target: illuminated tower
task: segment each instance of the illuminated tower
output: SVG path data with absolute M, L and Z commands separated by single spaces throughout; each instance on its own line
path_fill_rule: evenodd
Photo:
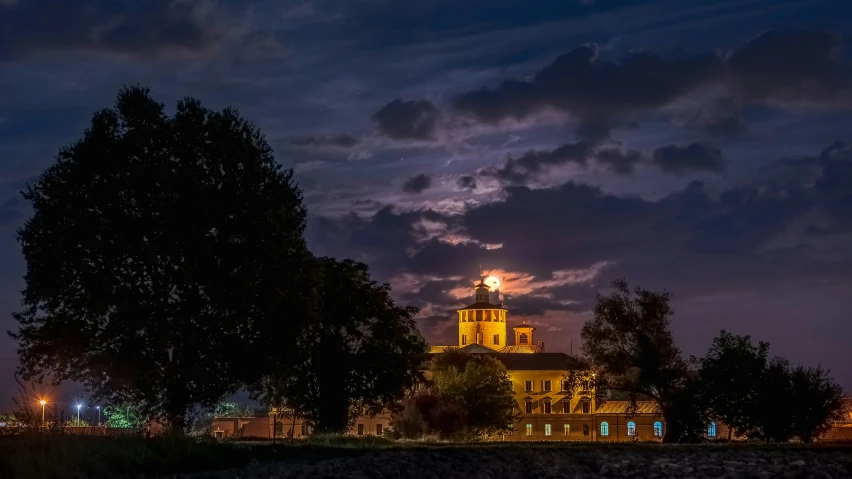
M 500 350 L 506 346 L 506 310 L 502 304 L 492 304 L 489 300 L 490 287 L 481 280 L 475 288 L 475 302 L 467 307 L 458 310 L 459 320 L 459 348 L 472 344 L 478 344 L 496 350 Z

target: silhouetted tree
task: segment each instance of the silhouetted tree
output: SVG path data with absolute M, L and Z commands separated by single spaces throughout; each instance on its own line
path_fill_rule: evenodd
M 670 317 L 673 313 L 668 292 L 653 292 L 637 287 L 632 294 L 625 280 L 619 279 L 610 283 L 613 290 L 608 296 L 598 295 L 593 318 L 584 325 L 581 332 L 584 355 L 589 359 L 594 370 L 606 378 L 608 388 L 646 397 L 656 401 L 666 422 L 663 442 L 693 440 L 689 431 L 696 427 L 687 427 L 685 420 L 692 415 L 673 416 L 674 412 L 683 408 L 678 403 L 688 397 L 687 364 L 674 342 L 670 328 Z
M 710 416 L 721 421 L 729 427 L 729 440 L 733 429 L 739 434 L 747 434 L 755 428 L 754 421 L 759 408 L 764 407 L 759 401 L 761 396 L 759 389 L 768 365 L 769 344 L 764 342 L 753 345 L 750 336 L 737 336 L 723 330 L 713 341 L 704 358 L 693 359 L 699 368 L 700 379 L 703 385 L 703 394 Z
M 262 134 L 232 109 L 211 112 L 191 97 L 179 102 L 173 117 L 167 116 L 162 105 L 151 98 L 147 89 L 136 87 L 121 90 L 114 108 L 98 111 L 81 139 L 60 151 L 56 162 L 23 195 L 33 205 L 34 215 L 17 234 L 27 263 L 22 310 L 16 313 L 21 369 L 27 379 L 50 373 L 58 380 L 80 381 L 101 403 L 129 401 L 140 405 L 142 416 L 162 421 L 175 430 L 185 430 L 189 411 L 196 405 L 208 408 L 258 373 L 272 342 L 296 336 L 300 314 L 298 286 L 309 256 L 303 240 L 306 212 L 290 170 L 282 170 Z
M 310 320 L 299 334 L 292 352 L 295 361 L 292 368 L 272 374 L 265 386 L 280 389 L 282 398 L 320 433 L 344 433 L 360 413 L 375 414 L 402 399 L 404 394 L 420 377 L 418 367 L 427 348 L 425 341 L 417 330 L 413 319 L 417 308 L 396 306 L 390 296 L 390 285 L 372 282 L 366 265 L 350 260 L 339 261 L 332 258 L 318 258 L 313 268 L 312 289 L 315 295 Z
M 841 386 L 831 380 L 828 376 L 828 372 L 820 367 L 807 368 L 801 365 L 791 370 L 791 383 L 792 393 L 790 397 L 791 403 L 789 412 L 792 420 L 793 434 L 797 435 L 803 442 L 810 442 L 830 428 L 832 421 L 839 420 L 842 414 L 843 402 L 843 390 Z

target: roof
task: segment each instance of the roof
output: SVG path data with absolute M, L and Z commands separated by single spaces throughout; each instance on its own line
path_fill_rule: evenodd
M 478 310 L 492 309 L 507 310 L 503 307 L 502 303 L 494 304 L 484 301 L 479 301 L 465 307 L 458 309 L 458 311 L 465 310 Z
M 580 364 L 577 359 L 565 353 L 557 352 L 552 353 L 539 353 L 529 354 L 507 353 L 493 353 L 494 357 L 504 364 L 507 370 L 565 370 L 578 369 Z
M 516 345 L 509 345 L 502 348 L 499 352 L 506 353 L 539 353 L 543 352 L 543 343 L 536 343 L 538 344 Z
M 598 408 L 596 412 L 599 414 L 626 414 L 630 405 L 630 401 L 604 401 Z M 659 414 L 660 412 L 657 403 L 654 401 L 636 401 L 637 408 L 634 412 L 640 414 Z

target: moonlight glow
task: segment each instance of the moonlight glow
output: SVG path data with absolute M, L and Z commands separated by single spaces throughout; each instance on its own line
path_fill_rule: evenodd
M 500 280 L 496 277 L 494 276 L 490 276 L 484 280 L 484 283 L 489 286 L 491 290 L 495 290 L 499 288 L 501 283 L 500 284 Z

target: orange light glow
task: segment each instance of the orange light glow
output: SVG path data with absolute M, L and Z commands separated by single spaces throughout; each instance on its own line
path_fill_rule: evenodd
M 501 284 L 500 280 L 495 276 L 488 276 L 484 281 L 485 284 L 490 287 L 492 291 L 499 289 Z

